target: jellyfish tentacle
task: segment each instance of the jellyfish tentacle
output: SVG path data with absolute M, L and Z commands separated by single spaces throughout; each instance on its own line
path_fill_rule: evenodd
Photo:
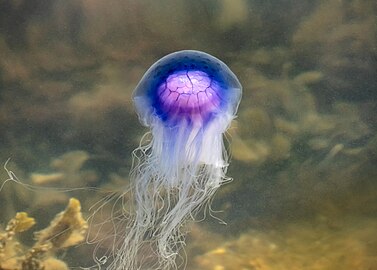
M 144 136 L 140 145 L 133 153 L 134 161 L 130 177 L 134 199 L 135 212 L 129 223 L 128 228 L 119 247 L 114 247 L 113 260 L 107 270 L 132 269 L 172 269 L 176 268 L 180 250 L 184 244 L 184 234 L 180 229 L 187 219 L 194 219 L 196 213 L 211 200 L 218 187 L 230 180 L 226 176 L 228 158 L 223 141 L 223 135 L 236 113 L 242 93 L 242 86 L 234 74 L 225 63 L 207 53 L 189 50 L 169 54 L 159 60 L 149 68 L 134 91 L 133 100 L 141 123 L 150 128 L 151 138 Z

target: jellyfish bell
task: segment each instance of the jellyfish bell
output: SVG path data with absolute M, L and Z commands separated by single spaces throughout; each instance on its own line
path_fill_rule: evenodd
M 242 87 L 234 73 L 220 60 L 204 52 L 186 50 L 170 54 L 160 59 L 148 69 L 134 91 L 133 99 L 141 123 L 150 128 L 151 136 L 134 151 L 135 164 L 130 176 L 134 201 L 134 215 L 129 224 L 119 247 L 114 247 L 112 264 L 106 269 L 175 269 L 178 252 L 183 245 L 181 226 L 187 219 L 193 218 L 195 213 L 211 198 L 219 186 L 227 180 L 226 173 L 228 162 L 223 142 L 223 135 L 236 113 L 241 97 Z M 153 251 L 154 263 L 148 265 L 146 246 Z
M 141 123 L 147 126 L 152 124 L 153 118 L 158 117 L 168 125 L 176 124 L 177 118 L 194 120 L 200 114 L 204 117 L 215 116 L 216 113 L 227 112 L 233 115 L 236 113 L 240 99 L 242 90 L 242 86 L 233 72 L 229 69 L 227 65 L 218 59 L 204 52 L 189 50 L 185 50 L 172 53 L 162 58 L 155 63 L 148 69 L 135 89 L 133 97 L 135 104 Z
M 155 156 L 159 158 L 163 171 L 194 163 L 212 165 L 219 167 L 226 166 L 226 159 L 223 144 L 222 134 L 226 131 L 237 110 L 241 98 L 242 86 L 232 71 L 220 60 L 204 52 L 186 50 L 173 53 L 164 57 L 151 66 L 145 74 L 136 88 L 133 97 L 137 113 L 142 124 L 151 128 L 154 139 L 154 143 L 151 149 Z

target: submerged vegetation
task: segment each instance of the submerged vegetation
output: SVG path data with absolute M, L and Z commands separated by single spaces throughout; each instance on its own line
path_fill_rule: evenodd
M 27 213 L 23 212 L 18 212 L 8 223 L 3 232 L 0 232 L 0 270 L 66 270 L 70 268 L 61 260 L 57 259 L 54 255 L 60 251 L 79 244 L 85 239 L 85 234 L 87 230 L 87 223 L 83 218 L 81 212 L 81 207 L 80 203 L 77 199 L 71 198 L 68 205 L 64 211 L 56 215 L 48 227 L 40 231 L 34 233 L 35 239 L 35 243 L 30 247 L 21 244 L 17 239 L 19 234 L 30 229 L 36 222 L 33 218 L 29 217 Z

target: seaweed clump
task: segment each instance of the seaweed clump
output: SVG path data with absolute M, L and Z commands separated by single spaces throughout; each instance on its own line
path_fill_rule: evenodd
M 80 203 L 76 198 L 71 198 L 65 210 L 57 215 L 51 222 L 48 227 L 35 233 L 35 242 L 33 246 L 29 248 L 22 246 L 20 242 L 16 239 L 17 234 L 28 230 L 37 222 L 25 212 L 19 212 L 8 223 L 4 231 L 0 233 L 0 270 L 47 270 L 51 269 L 58 270 L 64 270 L 69 269 L 65 262 L 55 258 L 54 255 L 60 250 L 74 246 L 83 241 L 88 227 L 87 223 L 82 216 Z

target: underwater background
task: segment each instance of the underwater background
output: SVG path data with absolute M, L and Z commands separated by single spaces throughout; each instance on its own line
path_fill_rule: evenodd
M 238 114 L 226 135 L 231 156 L 228 174 L 234 180 L 219 189 L 211 205 L 216 217 L 198 213 L 198 222 L 188 222 L 185 249 L 186 264 L 178 262 L 178 269 L 199 270 L 235 270 L 332 269 L 377 270 L 377 3 L 373 0 L 269 0 L 196 0 L 190 1 L 156 0 L 2 0 L 0 4 L 0 163 L 6 167 L 0 171 L 1 184 L 11 177 L 14 181 L 5 182 L 0 192 L 0 270 L 72 269 L 94 266 L 92 255 L 96 245 L 85 242 L 107 236 L 96 235 L 95 227 L 86 222 L 101 201 L 112 192 L 120 194 L 127 189 L 132 153 L 147 130 L 140 125 L 131 100 L 132 92 L 148 67 L 162 56 L 178 50 L 189 49 L 205 51 L 224 61 L 238 77 L 243 87 L 243 95 Z M 111 205 L 100 214 L 95 216 L 95 225 L 111 218 Z M 69 235 L 64 234 L 68 225 L 73 227 Z

